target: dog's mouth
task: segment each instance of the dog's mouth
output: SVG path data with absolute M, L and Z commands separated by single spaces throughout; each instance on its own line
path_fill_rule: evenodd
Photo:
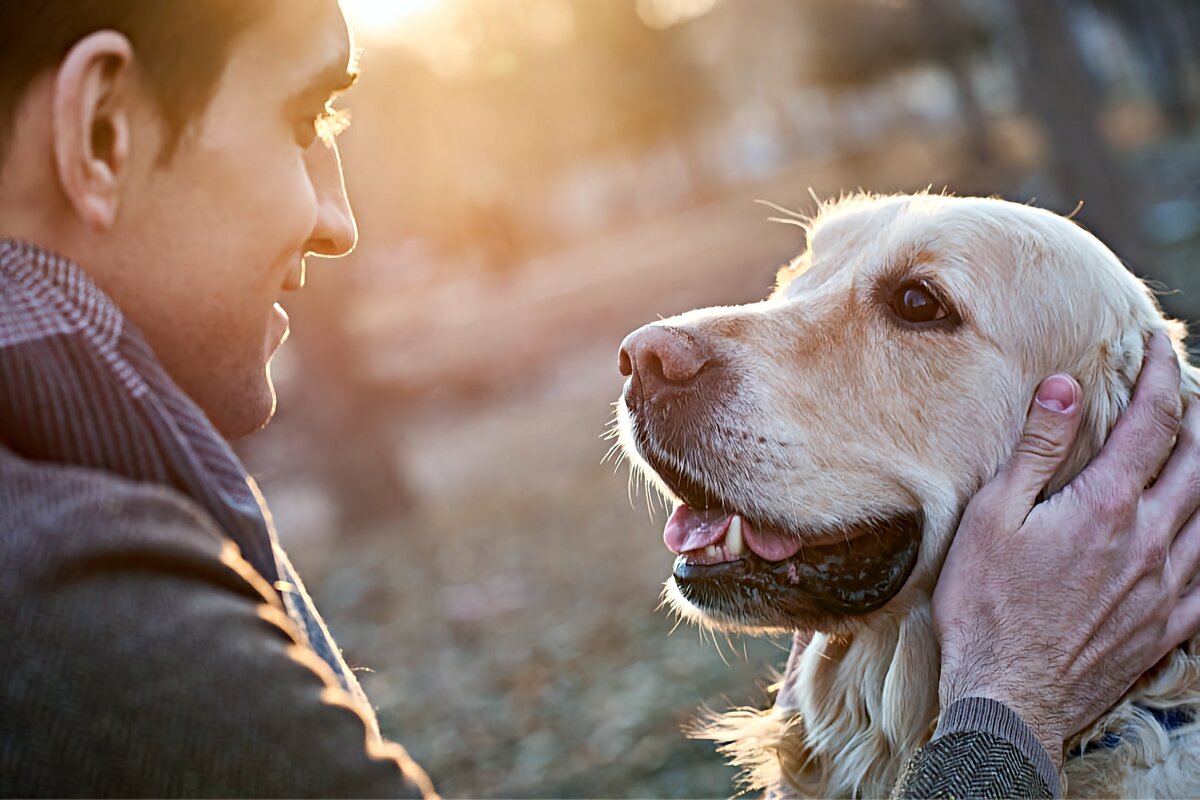
M 904 510 L 827 529 L 807 529 L 734 511 L 719 493 L 676 470 L 642 446 L 642 455 L 681 501 L 664 529 L 664 543 L 676 556 L 672 580 L 680 595 L 697 609 L 717 615 L 721 621 L 782 628 L 790 624 L 819 624 L 833 618 L 862 614 L 881 608 L 899 592 L 916 566 L 924 520 L 921 511 Z
M 743 618 L 755 617 L 753 606 L 764 605 L 794 621 L 863 614 L 880 608 L 900 591 L 916 564 L 923 518 L 919 512 L 907 512 L 846 526 L 834 532 L 812 532 L 802 538 L 752 523 L 741 515 L 721 509 L 699 511 L 682 504 L 673 512 L 664 532 L 664 542 L 677 556 L 673 570 L 674 584 L 683 597 L 697 607 Z

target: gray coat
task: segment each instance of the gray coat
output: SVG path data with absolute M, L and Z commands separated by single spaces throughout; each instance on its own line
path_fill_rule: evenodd
M 368 712 L 339 683 L 330 667 L 306 646 L 279 597 L 197 505 L 176 491 L 81 468 L 25 461 L 0 446 L 0 764 L 0 796 L 362 796 L 418 796 L 405 774 L 418 774 L 401 748 L 383 743 L 372 733 Z

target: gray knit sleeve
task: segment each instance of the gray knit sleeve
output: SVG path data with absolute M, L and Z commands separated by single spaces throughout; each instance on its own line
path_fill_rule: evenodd
M 932 741 L 913 756 L 906 765 L 893 793 L 893 798 L 961 798 L 965 797 L 998 798 L 1061 798 L 1061 782 L 1048 753 L 1025 722 L 1003 703 L 984 698 L 967 698 L 954 703 L 943 713 Z

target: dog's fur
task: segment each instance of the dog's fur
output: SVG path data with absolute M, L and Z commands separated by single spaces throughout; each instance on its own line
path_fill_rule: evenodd
M 814 217 L 800 220 L 808 233 L 808 251 L 782 270 L 771 298 L 755 304 L 699 310 L 657 323 L 700 337 L 739 373 L 738 391 L 715 402 L 725 426 L 695 428 L 689 450 L 674 466 L 707 485 L 717 486 L 734 506 L 822 529 L 916 505 L 925 513 L 918 563 L 902 590 L 880 610 L 835 621 L 797 641 L 776 706 L 768 711 L 740 710 L 719 716 L 698 734 L 715 741 L 745 772 L 746 787 L 819 797 L 888 795 L 907 756 L 930 738 L 937 721 L 939 654 L 928 607 L 932 588 L 965 504 L 1013 451 L 1038 382 L 1055 371 L 1074 374 L 1084 389 L 1084 421 L 1077 445 L 1048 490 L 1063 487 L 1095 455 L 1132 394 L 1149 332 L 1167 330 L 1183 363 L 1184 404 L 1200 394 L 1200 372 L 1187 363 L 1182 325 L 1165 319 L 1153 296 L 1102 243 L 1079 226 L 1050 212 L 997 200 L 924 194 L 896 196 L 857 195 L 824 205 Z M 1063 777 L 1072 796 L 1200 796 L 1200 722 L 1167 733 L 1143 708 L 1200 708 L 1200 647 L 1195 640 L 1172 654 L 1067 748 L 1116 732 L 1121 741 L 1066 760 Z M 938 283 L 963 317 L 955 331 L 908 331 L 886 316 L 877 296 L 881 283 L 916 274 Z M 707 614 L 674 592 L 671 600 L 679 612 L 704 626 L 755 631 L 801 629 L 803 621 Z M 633 441 L 631 413 L 623 401 L 617 406 L 623 444 L 632 461 L 656 481 Z

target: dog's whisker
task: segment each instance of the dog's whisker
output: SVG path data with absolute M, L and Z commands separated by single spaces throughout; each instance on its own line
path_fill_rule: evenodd
M 791 646 L 790 640 L 787 645 L 785 645 L 775 638 L 771 638 L 767 640 L 771 646 L 784 652 L 790 652 Z
M 729 649 L 731 655 L 735 655 L 735 648 L 732 641 L 731 633 L 728 630 L 723 632 L 726 644 Z
M 730 664 L 729 660 L 725 656 L 716 635 L 716 631 L 711 631 L 713 645 L 718 655 L 727 668 Z
M 631 510 L 636 508 L 634 498 L 638 495 L 640 487 L 639 478 L 644 479 L 644 477 L 638 469 L 636 464 L 631 464 L 631 470 L 628 475 L 627 480 L 627 496 Z

